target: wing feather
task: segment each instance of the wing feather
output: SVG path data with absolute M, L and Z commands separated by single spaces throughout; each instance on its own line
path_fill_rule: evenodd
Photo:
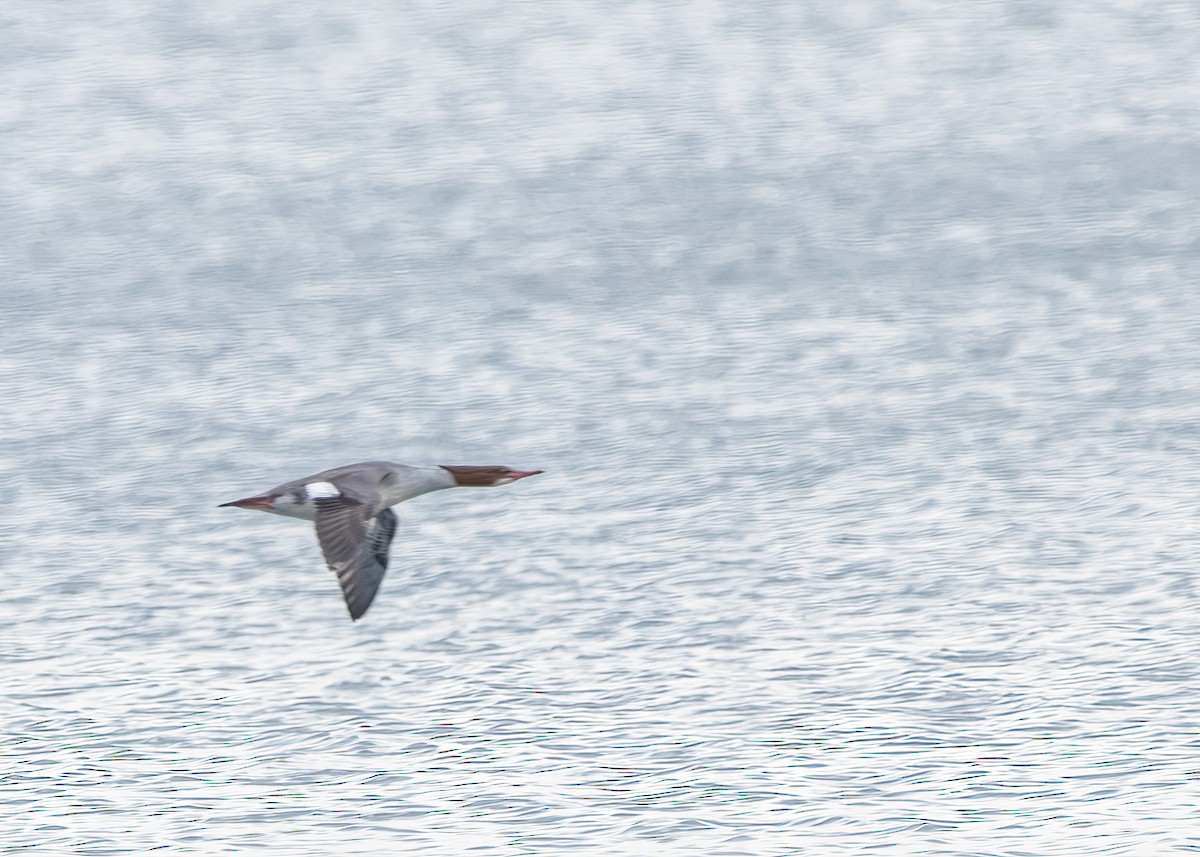
M 327 565 L 336 574 L 352 619 L 357 620 L 365 613 L 375 597 L 387 569 L 389 547 L 397 527 L 397 517 L 388 507 L 373 515 L 370 507 L 349 497 L 315 499 L 316 511 L 315 526 L 318 539 Z

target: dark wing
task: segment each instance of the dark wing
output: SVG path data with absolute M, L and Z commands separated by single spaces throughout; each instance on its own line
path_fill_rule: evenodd
M 371 507 L 347 497 L 316 499 L 316 532 L 326 563 L 336 574 L 352 619 L 357 620 L 365 613 L 372 602 L 386 572 L 389 548 L 398 522 L 395 513 L 386 508 L 371 517 Z

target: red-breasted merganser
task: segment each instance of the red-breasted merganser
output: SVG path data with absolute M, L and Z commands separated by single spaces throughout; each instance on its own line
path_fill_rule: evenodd
M 369 608 L 386 572 L 389 548 L 397 525 L 397 517 L 390 507 L 425 493 L 452 487 L 487 487 L 507 484 L 544 471 L 523 471 L 501 466 L 457 466 L 415 467 L 383 461 L 369 461 L 330 469 L 282 484 L 261 495 L 222 504 L 315 521 L 316 532 L 327 566 L 336 573 L 352 620 L 358 620 Z

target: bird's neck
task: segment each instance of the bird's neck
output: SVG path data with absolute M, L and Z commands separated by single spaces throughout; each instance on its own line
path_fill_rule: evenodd
M 397 473 L 393 484 L 387 488 L 388 505 L 392 505 L 432 491 L 455 487 L 454 478 L 449 472 L 440 467 L 423 468 L 415 467 L 406 467 Z

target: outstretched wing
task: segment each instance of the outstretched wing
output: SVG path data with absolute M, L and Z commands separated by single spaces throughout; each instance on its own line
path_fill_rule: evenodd
M 389 507 L 372 516 L 370 507 L 349 497 L 316 498 L 316 532 L 326 563 L 336 574 L 352 619 L 357 620 L 365 613 L 375 597 L 387 569 L 388 551 L 398 520 Z

